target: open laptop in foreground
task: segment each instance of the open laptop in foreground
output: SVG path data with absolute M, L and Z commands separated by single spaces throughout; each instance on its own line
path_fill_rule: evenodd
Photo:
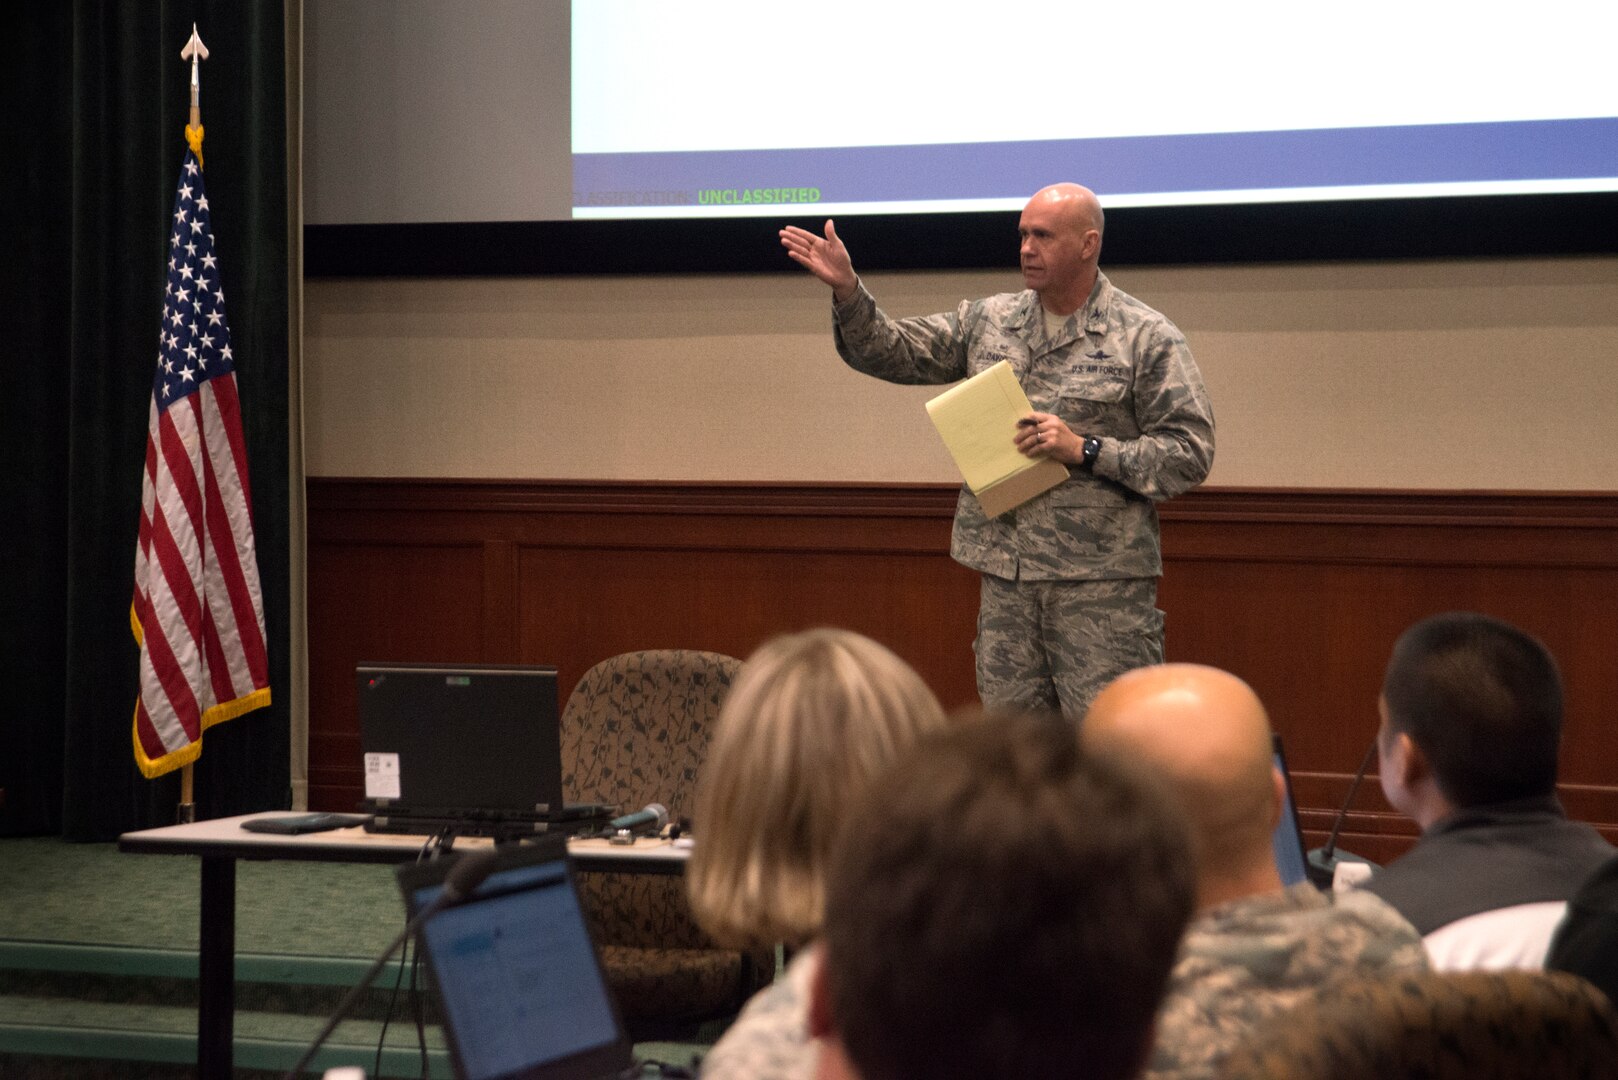
M 592 1080 L 618 1076 L 632 1066 L 632 1047 L 607 987 L 579 902 L 562 839 L 545 837 L 540 844 L 503 844 L 495 849 L 495 867 L 467 899 L 431 915 L 417 931 L 418 951 L 427 963 L 457 1077 L 467 1080 Z M 442 859 L 400 867 L 396 874 L 412 919 L 438 897 L 456 859 Z
M 366 796 L 360 809 L 374 816 L 366 826 L 370 831 L 429 835 L 448 829 L 463 835 L 488 835 L 505 838 L 548 832 L 574 832 L 601 827 L 614 808 L 595 804 L 565 804 L 562 792 L 557 670 L 551 666 L 364 663 L 355 668 Z

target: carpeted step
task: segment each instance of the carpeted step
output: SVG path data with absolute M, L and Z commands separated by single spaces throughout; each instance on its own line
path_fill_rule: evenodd
M 195 952 L 62 942 L 0 940 L 0 993 L 71 998 L 115 1004 L 185 1005 L 196 1008 L 198 962 Z M 369 961 L 345 957 L 323 957 L 295 954 L 244 954 L 235 959 L 237 1009 L 329 1015 L 368 968 Z M 378 977 L 370 990 L 352 1007 L 353 1017 L 376 1020 L 406 1015 L 412 975 L 407 968 L 401 977 L 397 958 Z M 437 1013 L 429 994 L 424 997 L 427 1020 L 435 1022 Z
M 21 1068 L 42 1071 L 75 1061 L 172 1065 L 176 1076 L 189 1075 L 196 1061 L 196 1009 L 173 1005 L 137 1005 L 32 996 L 0 994 L 0 1072 L 7 1076 L 20 1075 Z M 350 1020 L 340 1025 L 310 1065 L 312 1076 L 336 1065 L 359 1065 L 371 1076 L 419 1077 L 421 1055 L 414 1026 L 394 1023 L 387 1029 L 380 1074 L 373 1071 L 384 1026 L 374 1021 Z M 234 1061 L 237 1069 L 282 1073 L 293 1065 L 324 1023 L 322 1016 L 237 1010 L 234 1023 Z M 430 1075 L 435 1078 L 451 1076 L 449 1059 L 439 1028 L 430 1025 L 425 1031 Z

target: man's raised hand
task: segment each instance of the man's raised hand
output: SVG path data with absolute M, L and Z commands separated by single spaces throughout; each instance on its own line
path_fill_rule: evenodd
M 788 255 L 832 288 L 834 299 L 838 302 L 846 301 L 854 294 L 858 281 L 848 252 L 836 233 L 833 220 L 828 219 L 825 224 L 825 233 L 823 237 L 796 226 L 787 226 L 780 230 L 780 240 Z

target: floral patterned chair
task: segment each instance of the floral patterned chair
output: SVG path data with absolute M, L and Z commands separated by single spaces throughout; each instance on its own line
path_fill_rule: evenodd
M 613 804 L 626 814 L 654 802 L 667 806 L 672 821 L 690 818 L 695 784 L 721 705 L 742 662 L 730 656 L 696 650 L 656 650 L 618 654 L 587 670 L 565 705 L 561 721 L 564 796 L 570 801 Z M 681 878 L 657 875 L 580 873 L 580 890 L 607 976 L 631 1034 L 636 1040 L 675 1037 L 704 1021 L 727 1016 L 773 976 L 774 956 L 718 948 L 696 925 L 690 913 Z
M 1533 971 L 1430 972 L 1349 980 L 1304 1001 L 1227 1058 L 1219 1075 L 1226 1080 L 1379 1080 L 1402 1077 L 1429 1080 L 1611 1080 L 1618 1077 L 1618 1015 L 1602 993 L 1581 978 L 1564 973 Z

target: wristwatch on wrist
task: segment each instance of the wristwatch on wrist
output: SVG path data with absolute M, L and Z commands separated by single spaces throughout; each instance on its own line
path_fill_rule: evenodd
M 1092 471 L 1101 448 L 1101 440 L 1097 437 L 1091 436 L 1084 439 L 1080 467 L 1086 471 Z

